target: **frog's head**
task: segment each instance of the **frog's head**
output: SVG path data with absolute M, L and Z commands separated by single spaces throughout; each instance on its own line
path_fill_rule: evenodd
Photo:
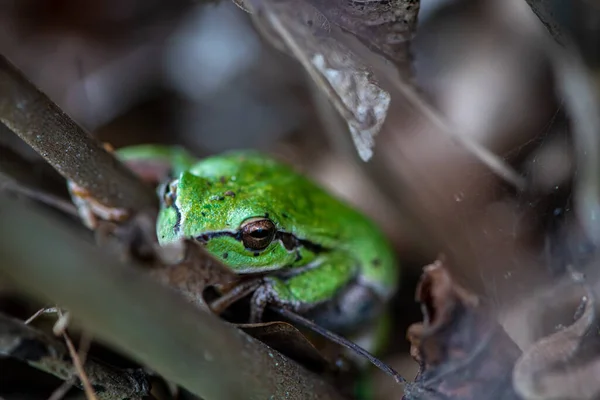
M 214 176 L 200 171 L 184 172 L 176 179 L 165 185 L 161 190 L 164 202 L 158 221 L 158 237 L 161 245 L 184 238 L 194 239 L 206 246 L 208 251 L 238 273 L 253 273 L 274 270 L 291 265 L 300 257 L 311 256 L 304 254 L 307 250 L 291 232 L 291 222 L 286 214 L 281 215 L 278 205 L 273 203 L 271 192 L 279 190 L 257 179 L 255 170 L 252 174 L 236 173 L 220 167 L 220 175 Z

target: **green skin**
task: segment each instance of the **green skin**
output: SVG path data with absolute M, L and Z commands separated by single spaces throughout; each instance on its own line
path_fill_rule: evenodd
M 161 186 L 162 204 L 157 223 L 157 233 L 161 245 L 187 238 L 197 239 L 210 253 L 238 274 L 264 274 L 263 283 L 254 293 L 252 300 L 252 319 L 259 319 L 265 306 L 272 303 L 310 316 L 322 326 L 340 332 L 352 331 L 379 316 L 384 305 L 394 293 L 398 279 L 398 271 L 395 258 L 388 242 L 376 225 L 359 212 L 329 194 L 325 190 L 287 166 L 264 155 L 252 152 L 233 152 L 211 157 L 198 161 L 180 148 L 149 145 L 122 148 L 116 153 L 124 161 L 156 160 L 170 163 L 172 180 Z M 249 221 L 270 221 L 274 227 L 271 238 L 259 238 L 261 249 L 249 248 L 242 227 Z

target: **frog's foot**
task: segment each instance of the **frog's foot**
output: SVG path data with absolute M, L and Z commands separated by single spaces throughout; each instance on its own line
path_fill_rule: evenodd
M 284 281 L 276 278 L 265 278 L 262 285 L 257 288 L 254 293 L 251 300 L 250 319 L 250 323 L 258 323 L 262 322 L 262 318 L 265 308 L 269 305 L 279 306 L 295 312 L 299 312 L 304 308 L 302 302 L 295 298 Z
M 71 195 L 72 200 L 78 211 L 78 213 L 83 223 L 90 229 L 95 229 L 99 226 L 98 218 L 104 220 L 115 222 L 120 222 L 126 220 L 130 215 L 129 211 L 125 209 L 109 207 L 102 204 L 97 200 L 92 197 L 88 191 L 73 182 L 68 181 L 68 189 Z
M 130 215 L 128 210 L 106 206 L 101 203 L 92 197 L 90 193 L 85 189 L 71 181 L 67 181 L 67 185 L 73 203 L 76 207 L 79 215 L 85 226 L 93 230 L 98 227 L 98 219 L 101 219 L 114 222 L 120 222 L 126 220 Z M 109 153 L 115 153 L 113 146 L 105 142 L 102 147 Z

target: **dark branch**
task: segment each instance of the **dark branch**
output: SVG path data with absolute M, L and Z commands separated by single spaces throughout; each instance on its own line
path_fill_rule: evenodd
M 95 338 L 109 344 L 160 374 L 166 379 L 180 385 L 204 399 L 259 399 L 276 398 L 299 399 L 342 399 L 333 387 L 290 360 L 210 313 L 201 311 L 185 301 L 171 289 L 162 286 L 137 269 L 119 263 L 107 254 L 63 227 L 59 220 L 46 216 L 34 207 L 28 207 L 0 193 L 0 264 L 0 275 L 25 292 L 67 309 Z
M 151 188 L 144 185 L 140 180 L 79 126 L 51 100 L 24 77 L 22 73 L 0 54 L 0 121 L 27 143 L 43 157 L 62 175 L 88 191 L 97 200 L 107 206 L 136 210 L 143 209 L 155 205 L 157 201 Z
M 77 374 L 68 352 L 63 343 L 26 325 L 22 321 L 0 314 L 0 355 L 15 358 L 27 363 L 31 366 L 46 372 L 67 381 Z M 108 400 L 141 399 L 148 394 L 150 387 L 145 375 L 141 370 L 131 371 L 113 368 L 97 363 L 92 359 L 88 359 L 84 367 L 86 374 L 99 399 Z

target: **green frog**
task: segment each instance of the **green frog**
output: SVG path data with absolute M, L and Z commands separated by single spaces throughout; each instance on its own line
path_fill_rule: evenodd
M 198 160 L 179 147 L 141 145 L 119 149 L 116 153 L 123 162 L 159 160 L 170 165 L 170 178 L 158 187 L 161 204 L 156 227 L 159 243 L 163 245 L 189 238 L 201 243 L 212 255 L 238 274 L 257 274 L 263 276 L 262 282 L 251 298 L 251 322 L 259 322 L 265 307 L 271 303 L 311 317 L 316 324 L 339 333 L 355 331 L 376 320 L 397 288 L 399 270 L 394 254 L 386 238 L 374 223 L 357 210 L 331 195 L 321 187 L 289 166 L 266 155 L 251 151 L 235 151 Z

